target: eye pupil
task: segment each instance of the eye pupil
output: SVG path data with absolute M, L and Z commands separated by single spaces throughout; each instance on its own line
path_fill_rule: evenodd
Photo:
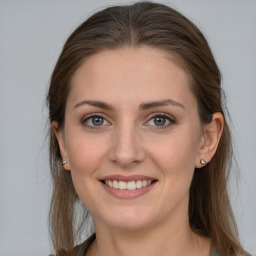
M 103 118 L 99 117 L 93 117 L 92 120 L 93 125 L 98 126 L 102 125 L 104 121 Z
M 163 117 L 158 116 L 160 117 L 155 117 L 154 119 L 154 123 L 156 126 L 160 126 L 165 125 L 166 121 L 166 119 L 167 118 Z

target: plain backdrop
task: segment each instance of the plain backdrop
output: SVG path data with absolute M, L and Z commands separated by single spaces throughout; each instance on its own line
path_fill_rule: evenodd
M 28 256 L 32 255 L 45 256 L 52 252 L 49 236 L 47 218 L 51 189 L 48 162 L 48 147 L 45 141 L 47 117 L 47 111 L 44 101 L 51 73 L 65 40 L 75 27 L 91 14 L 109 5 L 131 3 L 131 1 L 78 0 L 74 1 L 60 0 L 46 0 L 42 1 L 32 0 L 0 0 L 0 136 L 0 256 Z M 226 92 L 228 105 L 232 120 L 232 130 L 234 138 L 236 156 L 240 171 L 239 180 L 237 184 L 234 177 L 238 175 L 236 169 L 233 170 L 230 189 L 232 201 L 240 232 L 242 242 L 246 249 L 250 251 L 252 255 L 256 255 L 256 170 L 254 161 L 256 160 L 256 51 L 256 0 L 173 0 L 161 2 L 176 8 L 192 20 L 205 34 L 212 48 L 223 75 L 223 86 Z

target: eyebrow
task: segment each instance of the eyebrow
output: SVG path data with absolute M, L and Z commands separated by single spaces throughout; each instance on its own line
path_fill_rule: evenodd
M 82 101 L 77 103 L 74 107 L 74 109 L 79 107 L 85 104 L 88 105 L 94 106 L 100 108 L 108 110 L 114 110 L 114 107 L 109 104 L 106 103 L 101 101 L 89 100 L 84 100 Z
M 171 99 L 165 99 L 167 100 L 160 101 L 156 101 L 145 103 L 140 104 L 139 109 L 144 110 L 150 109 L 151 108 L 163 106 L 170 105 L 177 106 L 182 108 L 185 109 L 185 106 L 182 104 L 178 102 Z
M 155 101 L 143 103 L 140 104 L 139 107 L 140 110 L 145 110 L 156 107 L 171 105 L 183 108 L 184 110 L 185 108 L 186 107 L 182 104 L 174 100 L 170 99 L 166 99 L 166 100 L 159 101 Z M 89 105 L 97 107 L 103 109 L 109 110 L 113 110 L 115 109 L 114 106 L 111 105 L 107 103 L 101 101 L 91 100 L 84 100 L 82 101 L 77 103 L 74 107 L 74 109 L 86 104 L 87 105 Z

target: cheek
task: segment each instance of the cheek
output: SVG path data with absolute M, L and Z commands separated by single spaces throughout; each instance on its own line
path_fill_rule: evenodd
M 70 136 L 70 137 L 67 141 L 67 151 L 71 169 L 72 172 L 78 172 L 82 174 L 80 175 L 91 173 L 95 170 L 105 152 L 105 148 L 104 147 L 105 143 L 102 143 L 102 140 L 97 139 L 93 136 L 81 134 L 82 135 Z
M 195 161 L 197 153 L 198 147 L 198 141 L 189 135 L 184 133 L 182 136 L 172 137 L 170 140 L 163 142 L 161 148 L 160 146 L 152 148 L 151 155 L 154 163 L 160 171 L 162 178 L 162 191 L 164 191 L 163 196 L 161 200 L 159 198 L 159 203 L 166 205 L 167 201 L 168 208 L 175 209 L 180 202 L 185 202 L 184 204 L 186 207 L 188 198 L 190 185 L 192 180 L 195 166 Z
M 161 144 L 157 144 L 157 147 L 152 148 L 151 155 L 151 159 L 153 159 L 155 164 L 160 170 L 164 182 L 163 184 L 163 188 L 166 192 L 167 198 L 164 200 L 173 200 L 172 205 L 176 205 L 174 201 L 178 201 L 189 193 L 189 189 L 193 175 L 195 166 L 195 162 L 198 150 L 198 140 L 195 136 L 191 136 L 191 133 L 187 132 L 180 132 L 176 134 L 178 136 L 172 136 L 168 139 L 163 140 Z
M 78 194 L 81 199 L 85 204 L 85 199 L 88 200 L 88 193 L 97 181 L 95 174 L 97 170 L 103 161 L 106 150 L 104 146 L 107 143 L 102 143 L 102 140 L 100 141 L 96 139 L 91 136 L 86 136 L 83 135 L 74 137 L 67 141 L 67 149 L 68 157 L 70 164 L 71 173 L 74 186 Z
M 95 200 L 101 197 L 98 190 L 94 190 L 97 186 L 98 181 L 96 176 L 97 170 L 101 164 L 105 154 L 106 150 L 102 144 L 102 141 L 92 138 L 94 136 L 82 136 L 76 136 L 79 140 L 74 139 L 69 141 L 67 145 L 69 161 L 70 161 L 71 173 L 73 183 L 76 191 L 79 197 L 83 203 L 90 210 L 94 209 L 95 205 Z
M 164 140 L 156 146 L 152 147 L 151 153 L 152 157 L 158 164 L 162 166 L 165 171 L 171 172 L 175 172 L 175 170 L 180 171 L 189 169 L 194 170 L 195 162 L 198 150 L 198 142 L 188 135 L 184 134 L 180 136 L 174 136 Z

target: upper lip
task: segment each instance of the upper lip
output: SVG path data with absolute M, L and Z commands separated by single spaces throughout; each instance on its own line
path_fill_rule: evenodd
M 108 175 L 110 176 L 106 176 L 100 179 L 101 180 L 112 180 L 123 181 L 127 182 L 129 181 L 146 180 L 157 180 L 156 178 L 148 176 L 140 175 L 133 175 L 129 176 L 119 175 Z

